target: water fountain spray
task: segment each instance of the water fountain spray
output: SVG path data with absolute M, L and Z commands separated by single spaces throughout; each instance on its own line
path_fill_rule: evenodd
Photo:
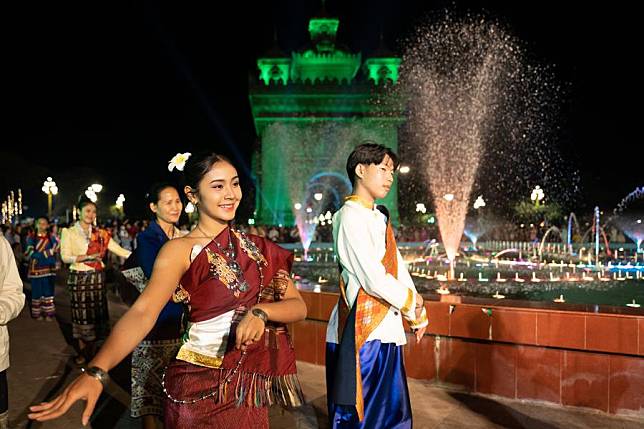
M 484 20 L 473 18 L 459 22 L 447 19 L 419 32 L 403 57 L 403 86 L 408 94 L 410 117 L 409 121 L 415 147 L 426 155 L 425 175 L 428 181 L 436 211 L 441 238 L 450 264 L 450 277 L 453 278 L 453 268 L 464 229 L 470 196 L 484 150 L 485 143 L 502 120 L 502 112 L 509 98 L 509 93 L 523 77 L 520 50 L 514 40 L 497 26 Z

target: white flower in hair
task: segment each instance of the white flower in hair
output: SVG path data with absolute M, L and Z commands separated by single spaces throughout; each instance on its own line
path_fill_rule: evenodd
M 182 154 L 178 152 L 169 162 L 168 169 L 171 173 L 175 167 L 180 171 L 183 171 L 186 162 L 191 155 L 192 154 L 187 152 Z

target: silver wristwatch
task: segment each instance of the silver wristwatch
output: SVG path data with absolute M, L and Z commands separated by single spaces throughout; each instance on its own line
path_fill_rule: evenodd
M 92 377 L 96 378 L 105 388 L 109 381 L 109 376 L 107 372 L 95 366 L 87 368 L 82 368 L 81 371 Z
M 256 307 L 251 310 L 252 315 L 253 315 L 261 319 L 266 323 L 268 322 L 268 316 L 266 312 L 259 308 L 256 308 Z

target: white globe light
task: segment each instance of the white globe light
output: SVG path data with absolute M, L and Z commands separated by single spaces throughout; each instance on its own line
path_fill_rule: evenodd
M 294 206 L 295 210 L 300 210 L 302 207 L 301 203 L 295 203 Z
M 448 193 L 443 196 L 443 197 L 445 200 L 449 202 L 454 200 L 454 194 L 450 193 Z
M 190 202 L 188 202 L 185 208 L 185 212 L 189 214 L 193 213 L 195 210 L 195 209 L 194 205 Z
M 318 201 L 321 201 L 323 197 L 323 194 L 321 193 L 315 193 L 314 195 L 314 199 Z
M 408 166 L 401 166 L 399 171 L 403 174 L 406 174 L 410 172 L 410 167 Z
M 481 207 L 484 207 L 486 204 L 482 197 L 483 196 L 478 196 L 474 204 L 474 208 L 477 209 Z
M 103 186 L 99 184 L 93 184 L 92 183 L 91 188 L 95 193 L 100 193 L 102 190 Z

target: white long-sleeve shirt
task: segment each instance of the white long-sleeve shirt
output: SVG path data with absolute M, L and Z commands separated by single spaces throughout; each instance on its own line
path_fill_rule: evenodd
M 88 248 L 88 242 L 79 224 L 77 223 L 73 226 L 62 230 L 61 237 L 61 258 L 64 263 L 71 264 L 70 269 L 77 271 L 89 271 L 95 269 L 90 266 L 82 262 L 76 262 L 76 258 L 82 255 L 86 255 Z M 118 256 L 126 258 L 131 254 L 131 251 L 124 249 L 110 237 L 108 244 L 108 250 L 114 253 Z
M 24 306 L 25 302 L 25 297 L 23 291 L 23 284 L 19 275 L 11 246 L 4 237 L 0 234 L 0 371 L 3 371 L 9 367 L 9 336 L 7 325 L 12 319 L 16 318 Z
M 361 287 L 370 295 L 381 298 L 391 305 L 385 317 L 369 336 L 367 341 L 379 340 L 383 343 L 407 344 L 402 320 L 401 308 L 409 309 L 405 316 L 413 320 L 415 316 L 416 289 L 400 253 L 397 249 L 398 269 L 397 278 L 387 273 L 382 261 L 386 251 L 386 217 L 377 208 L 369 209 L 354 201 L 346 201 L 343 206 L 333 217 L 334 250 L 342 267 L 342 275 L 345 285 L 346 297 L 351 308 L 354 304 Z M 339 343 L 338 332 L 338 307 L 337 303 L 332 312 L 327 329 L 326 342 Z

